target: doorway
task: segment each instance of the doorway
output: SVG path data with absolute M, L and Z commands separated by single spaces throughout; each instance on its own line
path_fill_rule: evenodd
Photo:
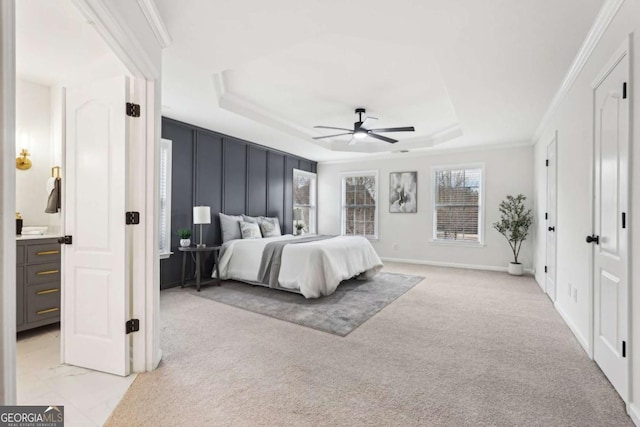
M 42 234 L 23 234 L 19 242 L 34 250 L 23 249 L 25 266 L 20 271 L 25 281 L 16 290 L 17 312 L 26 311 L 22 319 L 41 319 L 22 326 L 17 345 L 17 404 L 64 404 L 68 419 L 81 423 L 102 424 L 117 401 L 118 394 L 125 392 L 135 377 L 120 378 L 102 372 L 127 376 L 131 370 L 130 337 L 125 334 L 124 321 L 130 311 L 130 295 L 127 251 L 130 231 L 125 229 L 124 213 L 127 206 L 128 139 L 130 130 L 124 108 L 134 92 L 129 85 L 129 72 L 96 30 L 83 16 L 72 1 L 24 0 L 16 3 L 17 136 L 16 149 L 30 148 L 32 168 L 17 171 L 16 201 L 27 226 L 40 230 Z M 60 179 L 60 203 L 48 214 L 43 214 L 51 190 L 44 185 L 49 178 L 49 170 Z M 50 256 L 45 264 L 30 260 Z M 52 245 L 43 250 L 34 241 Z M 71 236 L 61 246 L 58 237 Z M 82 389 L 94 390 L 89 396 Z M 45 319 L 49 325 L 39 328 Z
M 141 330 L 130 335 L 132 368 L 136 373 L 156 369 L 161 357 L 158 319 L 159 303 L 157 244 L 157 192 L 155 188 L 155 165 L 157 158 L 160 116 L 160 97 L 161 49 L 168 45 L 163 23 L 158 20 L 152 3 L 100 3 L 99 7 L 91 0 L 65 0 L 53 3 L 54 13 L 63 5 L 71 4 L 75 13 L 80 12 L 80 19 L 85 25 L 86 33 L 76 37 L 70 45 L 83 44 L 86 35 L 99 35 L 102 42 L 107 43 L 109 55 L 117 57 L 120 68 L 125 67 L 125 75 L 129 73 L 135 77 L 134 98 L 140 106 L 140 117 L 128 127 L 132 137 L 128 149 L 130 160 L 128 165 L 132 171 L 127 184 L 130 191 L 127 209 L 140 213 L 140 226 L 131 229 L 132 238 L 128 240 L 132 254 L 129 260 L 130 279 L 137 284 L 131 291 L 127 305 Z M 2 43 L 0 90 L 3 94 L 0 109 L 0 120 L 3 124 L 4 137 L 0 142 L 3 152 L 1 171 L 4 183 L 1 199 L 3 224 L 0 231 L 3 237 L 3 254 L 0 272 L 4 279 L 0 285 L 2 297 L 0 312 L 5 326 L 1 332 L 0 357 L 2 364 L 0 371 L 0 403 L 16 404 L 16 349 L 14 320 L 16 316 L 15 268 L 16 244 L 13 238 L 15 227 L 15 133 L 14 124 L 16 73 L 16 6 L 22 7 L 27 1 L 6 0 L 0 3 L 0 36 Z M 54 49 L 43 50 L 41 59 L 49 59 L 52 70 L 61 65 L 67 67 L 63 80 L 81 83 L 80 71 L 90 71 L 91 80 L 115 75 L 108 62 L 94 63 L 94 67 L 69 70 L 70 58 L 56 54 Z M 46 15 L 36 27 L 41 31 L 47 31 L 58 36 L 68 34 L 68 26 L 54 25 L 53 14 L 50 20 Z M 74 52 L 88 58 L 95 50 L 87 49 Z M 53 4 L 45 0 L 40 0 L 43 8 Z M 52 106 L 63 104 L 52 101 Z
M 618 51 L 593 83 L 594 123 L 594 177 L 593 234 L 587 237 L 587 242 L 593 246 L 592 280 L 593 284 L 593 355 L 595 360 L 624 401 L 629 401 L 629 360 L 627 356 L 629 324 L 629 240 L 627 222 L 629 214 L 629 181 L 630 107 L 627 92 L 630 74 L 629 45 L 628 40 Z

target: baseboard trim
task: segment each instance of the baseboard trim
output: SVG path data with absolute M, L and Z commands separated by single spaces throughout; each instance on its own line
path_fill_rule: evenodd
M 161 291 L 167 289 L 168 289 L 179 286 L 181 285 L 181 281 L 175 281 L 177 282 L 161 283 L 160 288 Z
M 560 306 L 555 301 L 554 306 L 557 312 L 559 313 L 563 320 L 572 332 L 583 349 L 591 359 L 588 340 L 581 334 L 573 322 Z
M 627 412 L 630 417 L 631 418 L 635 425 L 640 427 L 640 408 L 634 403 L 632 403 L 627 406 Z
M 455 268 L 490 271 L 506 272 L 508 267 L 503 267 L 471 264 L 457 263 L 433 261 L 428 260 L 410 259 L 386 257 L 381 257 L 381 260 L 387 262 L 393 262 L 409 264 L 425 265 L 439 267 Z M 533 274 L 533 269 L 524 269 L 525 273 L 529 274 Z

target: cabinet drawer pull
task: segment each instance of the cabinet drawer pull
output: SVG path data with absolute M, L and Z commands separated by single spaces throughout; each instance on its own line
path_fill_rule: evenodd
M 39 256 L 46 255 L 51 255 L 58 254 L 61 252 L 58 250 L 50 250 L 48 251 L 44 251 L 38 252 L 35 254 Z
M 56 270 L 50 270 L 38 272 L 35 274 L 39 276 L 43 275 L 47 275 L 59 273 L 59 270 L 55 269 Z
M 44 290 L 38 291 L 37 290 L 36 295 L 43 295 L 58 292 L 59 290 L 59 288 L 53 288 L 51 289 Z
M 55 312 L 60 310 L 58 309 L 60 308 L 56 307 L 54 308 L 53 308 L 37 311 L 36 314 L 39 315 Z

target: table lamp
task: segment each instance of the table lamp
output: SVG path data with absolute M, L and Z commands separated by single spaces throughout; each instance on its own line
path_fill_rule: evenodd
M 211 215 L 209 206 L 193 206 L 193 223 L 200 226 L 200 243 L 196 244 L 198 248 L 203 248 L 207 246 L 202 241 L 202 224 L 211 224 Z

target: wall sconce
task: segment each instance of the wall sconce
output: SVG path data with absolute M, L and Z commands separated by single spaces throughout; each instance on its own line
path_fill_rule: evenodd
M 16 158 L 16 168 L 20 170 L 27 170 L 31 168 L 32 164 L 32 161 L 27 157 L 31 154 L 26 149 L 22 149 L 21 153 L 20 151 L 20 156 Z

